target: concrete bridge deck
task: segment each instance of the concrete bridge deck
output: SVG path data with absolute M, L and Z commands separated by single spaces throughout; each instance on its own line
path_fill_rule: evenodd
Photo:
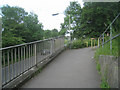
M 22 88 L 99 88 L 100 86 L 100 77 L 96 69 L 96 67 L 95 60 L 93 59 L 95 51 L 90 48 L 83 48 L 85 49 L 81 49 L 67 50 L 62 53 L 58 56 L 47 66 L 37 75 L 32 79 L 28 81 L 25 85 L 22 86 Z

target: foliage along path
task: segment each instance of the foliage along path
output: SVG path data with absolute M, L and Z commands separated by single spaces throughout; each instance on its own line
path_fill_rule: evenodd
M 95 61 L 93 58 L 94 54 L 94 50 L 93 50 L 90 48 L 83 48 L 85 49 L 81 49 L 67 50 L 65 51 L 57 57 L 46 67 L 36 76 L 32 79 L 27 82 L 22 88 L 99 88 L 100 86 L 100 77 L 98 73 L 97 73 Z

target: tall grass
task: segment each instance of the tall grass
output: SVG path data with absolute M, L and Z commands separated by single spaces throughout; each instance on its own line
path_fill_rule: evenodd
M 100 75 L 101 73 L 101 66 L 99 62 L 99 60 L 98 60 L 100 55 L 111 55 L 117 57 L 119 56 L 119 51 L 120 53 L 119 49 L 120 45 L 119 46 L 120 42 L 120 36 L 112 40 L 112 50 L 110 50 L 110 42 L 109 42 L 105 44 L 104 43 L 104 47 L 100 46 L 99 49 L 98 47 L 95 53 L 95 56 L 94 56 L 96 60 L 96 65 L 97 63 L 96 67 Z M 103 88 L 110 88 L 110 86 L 109 86 L 107 81 L 105 77 L 104 79 L 102 76 L 101 81 L 100 87 Z M 114 36 L 118 34 L 116 33 L 113 34 Z M 108 37 L 107 37 L 108 39 L 110 38 Z
M 113 39 L 112 42 L 112 50 L 110 50 L 110 42 L 109 42 L 105 44 L 104 43 L 104 47 L 100 46 L 96 51 L 95 54 L 95 58 L 98 59 L 99 55 L 110 55 L 118 57 L 116 56 L 118 56 L 119 48 L 119 44 L 120 40 L 118 36 L 117 38 Z

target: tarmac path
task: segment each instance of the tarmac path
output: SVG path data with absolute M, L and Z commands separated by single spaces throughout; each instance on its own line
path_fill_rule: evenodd
M 32 79 L 28 81 L 25 85 L 22 86 L 22 88 L 99 88 L 100 86 L 100 77 L 96 69 L 96 64 L 94 58 L 93 60 L 95 50 L 94 50 L 90 48 L 82 48 L 84 49 L 79 49 L 67 50 L 63 52 L 58 56 L 47 66 L 37 75 Z

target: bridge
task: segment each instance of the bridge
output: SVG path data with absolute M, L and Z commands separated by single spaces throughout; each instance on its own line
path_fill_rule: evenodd
M 14 46 L 3 48 L 2 49 L 2 79 L 1 84 L 2 82 L 2 88 L 13 88 L 17 87 L 28 88 L 86 88 L 84 87 L 92 88 L 96 88 L 100 87 L 100 78 L 97 72 L 96 67 L 95 60 L 93 59 L 94 55 L 94 51 L 92 48 L 76 49 L 65 50 L 64 39 L 64 37 L 62 36 L 60 37 L 43 40 L 32 42 Z M 47 66 L 43 69 L 42 69 L 43 66 Z
M 1 52 L 2 56 L 0 64 L 0 89 L 5 88 L 17 88 L 15 87 L 24 88 L 99 88 L 100 86 L 100 77 L 97 72 L 96 67 L 96 62 L 93 57 L 94 57 L 95 47 L 93 48 L 90 47 L 81 49 L 70 49 L 66 50 L 66 46 L 64 43 L 65 39 L 64 36 L 59 36 L 59 37 L 42 40 L 31 42 L 9 47 L 3 48 L 0 49 L 0 54 Z M 118 57 L 115 61 L 115 58 L 113 63 L 111 63 L 111 62 L 112 58 L 107 56 L 107 59 L 110 58 L 109 62 L 108 60 L 102 59 L 101 65 L 103 66 L 101 70 L 101 74 L 104 74 L 108 68 L 106 75 L 110 85 L 115 88 L 119 87 L 117 74 L 118 76 Z M 112 36 L 112 25 L 118 17 L 120 14 L 120 12 L 112 22 L 101 35 L 98 39 L 98 46 L 100 46 L 104 47 L 106 43 L 110 42 L 110 55 L 112 54 L 112 50 L 113 50 L 112 46 L 112 42 L 115 38 L 119 39 L 120 33 L 116 35 Z M 105 34 L 109 29 L 110 27 L 110 39 L 106 40 L 105 39 Z M 91 46 L 92 44 L 92 39 L 94 42 L 94 46 L 95 44 L 95 38 L 91 38 Z M 113 65 L 112 66 L 112 67 L 109 66 Z

